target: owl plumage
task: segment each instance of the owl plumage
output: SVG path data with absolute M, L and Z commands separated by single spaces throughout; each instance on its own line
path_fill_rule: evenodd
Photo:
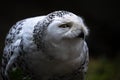
M 23 71 L 23 72 L 29 74 L 32 79 L 33 80 L 84 80 L 85 73 L 87 70 L 88 63 L 89 59 L 88 53 L 88 49 L 87 45 L 85 41 L 85 38 L 88 34 L 88 30 L 86 26 L 84 24 L 82 18 L 70 12 L 66 11 L 57 11 L 50 13 L 47 15 L 30 18 L 25 19 L 18 22 L 11 28 L 6 38 L 5 43 L 5 47 L 3 53 L 2 66 L 1 71 L 3 78 L 3 80 L 9 80 L 9 71 L 16 67 L 20 67 Z

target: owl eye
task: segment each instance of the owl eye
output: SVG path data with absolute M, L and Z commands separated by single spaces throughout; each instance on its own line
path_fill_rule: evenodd
M 72 25 L 69 23 L 65 24 L 63 24 L 58 27 L 62 28 L 70 28 Z

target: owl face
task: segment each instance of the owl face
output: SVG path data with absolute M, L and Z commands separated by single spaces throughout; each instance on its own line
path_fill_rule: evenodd
M 56 41 L 60 41 L 66 39 L 84 39 L 87 34 L 88 36 L 88 30 L 86 26 L 84 24 L 81 18 L 72 13 L 68 13 L 70 14 L 66 14 L 61 17 L 58 16 L 54 17 L 52 23 L 50 23 L 47 29 L 47 37 L 49 40 Z

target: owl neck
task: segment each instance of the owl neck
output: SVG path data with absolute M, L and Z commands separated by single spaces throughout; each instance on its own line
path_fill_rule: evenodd
M 84 41 L 78 41 L 74 40 L 76 41 L 73 40 L 73 42 L 69 41 L 71 42 L 62 42 L 58 43 L 50 42 L 51 43 L 46 45 L 48 45 L 46 50 L 44 51 L 46 51 L 46 55 L 52 60 L 52 59 L 55 60 L 53 59 L 64 61 L 76 59 L 77 57 L 81 57 L 80 56 L 83 52 Z

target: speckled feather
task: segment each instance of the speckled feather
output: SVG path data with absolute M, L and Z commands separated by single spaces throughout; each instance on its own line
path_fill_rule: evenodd
M 56 11 L 49 14 L 48 15 L 35 17 L 22 20 L 16 23 L 10 30 L 6 38 L 5 42 L 5 46 L 3 54 L 2 65 L 1 71 L 3 79 L 4 80 L 9 80 L 9 71 L 15 67 L 19 66 L 22 70 L 33 78 L 33 80 L 40 80 L 38 79 L 45 80 L 84 80 L 84 75 L 87 70 L 88 60 L 89 62 L 88 52 L 88 48 L 84 38 L 79 35 L 83 32 L 85 37 L 86 36 L 88 32 L 86 27 L 82 21 L 82 19 L 74 14 L 70 12 L 66 11 Z M 61 36 L 62 32 L 59 37 L 54 39 L 57 41 L 58 42 L 54 42 L 54 40 L 51 36 L 55 37 L 54 36 L 53 33 L 57 34 L 61 33 L 59 31 L 63 30 L 64 31 L 68 30 L 68 28 L 60 28 L 60 29 L 53 26 L 53 28 L 51 29 L 50 27 L 57 19 L 58 17 L 58 22 L 60 22 L 63 20 L 67 19 L 69 22 L 73 23 L 73 28 L 67 32 L 62 36 Z M 64 24 L 68 24 L 67 20 Z M 56 32 L 57 28 L 59 33 Z M 56 30 L 54 32 L 50 30 L 54 30 Z M 58 23 L 57 24 L 56 26 L 58 26 Z M 60 23 L 61 24 L 63 25 L 63 23 Z M 59 40 L 56 39 L 61 39 Z M 70 53 L 75 53 L 73 54 Z

